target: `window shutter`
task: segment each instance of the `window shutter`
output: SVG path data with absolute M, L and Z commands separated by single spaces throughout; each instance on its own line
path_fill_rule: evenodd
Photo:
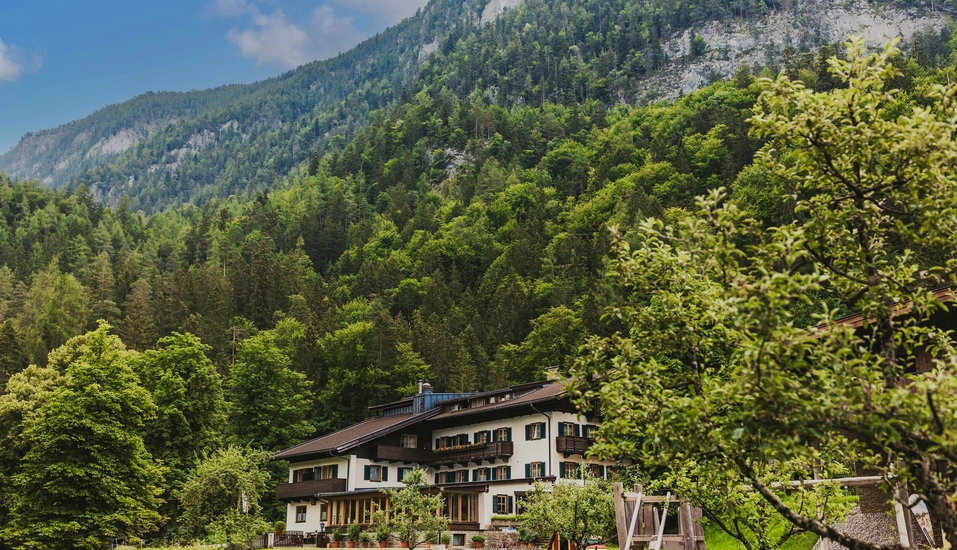
M 527 478 L 531 478 L 531 464 L 526 462 L 525 467 L 525 477 Z
M 525 426 L 525 440 L 527 441 L 531 440 L 531 430 L 532 424 L 528 424 L 526 425 Z
M 513 428 L 509 427 L 507 428 L 506 429 L 506 437 L 505 441 L 512 441 L 512 429 Z
M 482 432 L 476 432 L 472 435 L 474 435 L 474 442 L 477 443 L 481 440 L 480 433 Z
M 435 476 L 435 483 L 437 486 L 440 482 L 440 473 L 436 473 Z
M 566 463 L 564 462 L 560 462 L 559 465 L 559 478 L 565 478 L 566 476 Z
M 486 439 L 485 437 L 486 442 L 488 442 L 492 441 L 492 437 L 493 431 L 491 430 L 487 430 L 485 431 L 486 435 Z
M 576 437 L 580 437 L 580 425 L 576 424 L 574 426 L 574 434 Z
M 332 466 L 331 471 L 332 478 L 337 479 L 338 477 L 338 466 L 337 464 Z
M 514 499 L 512 496 L 508 496 L 507 499 L 507 511 L 508 515 L 513 513 L 514 505 Z
M 540 424 L 539 433 L 541 438 L 545 438 L 547 436 L 546 431 L 546 424 L 547 423 L 543 422 L 538 423 Z
M 497 442 L 498 440 L 498 431 L 497 429 L 495 430 L 491 430 L 491 441 L 493 442 Z
M 472 475 L 473 481 L 478 481 L 479 479 L 479 469 L 475 469 L 472 471 Z
M 382 467 L 381 480 L 384 481 L 388 481 L 388 475 L 389 469 L 386 465 Z
M 494 467 L 490 469 L 491 476 L 491 480 L 497 480 L 497 477 L 498 469 Z
M 606 474 L 606 469 L 604 465 L 600 465 L 599 468 L 599 474 L 601 478 L 605 478 Z
M 469 443 L 467 434 L 463 433 L 464 434 L 459 434 L 458 439 L 459 437 L 459 443 L 460 445 L 464 445 Z
M 365 465 L 364 468 L 364 480 L 370 480 L 371 474 L 370 475 L 371 466 L 369 465 Z
M 440 438 L 436 438 L 435 441 L 435 449 L 438 449 L 440 446 Z
M 464 469 L 464 480 L 465 482 L 469 482 L 470 481 L 469 476 L 470 471 L 466 469 L 465 471 Z
M 505 471 L 506 476 L 505 479 L 511 479 L 512 477 L 511 470 L 511 466 L 506 466 L 506 473 Z
M 559 436 L 565 436 L 567 435 L 566 430 L 566 425 L 563 421 L 562 423 L 559 423 Z
M 584 468 L 582 464 L 578 464 L 577 467 L 577 474 L 575 477 L 578 479 L 583 479 L 584 473 Z
M 500 514 L 504 513 L 500 506 L 500 501 L 499 497 L 502 495 L 495 495 L 493 496 L 494 502 L 494 512 L 498 514 Z

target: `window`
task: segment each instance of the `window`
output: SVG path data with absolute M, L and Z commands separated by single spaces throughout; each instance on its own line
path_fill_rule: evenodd
M 474 470 L 473 477 L 474 481 L 487 481 L 490 479 L 489 468 L 478 468 Z
M 595 439 L 597 436 L 597 432 L 599 428 L 597 425 L 584 425 L 583 428 L 583 436 L 590 439 Z
M 292 482 L 295 483 L 312 480 L 315 479 L 315 468 L 305 468 L 293 470 L 292 475 Z
M 465 534 L 452 534 L 452 546 L 465 546 Z
M 490 439 L 490 431 L 480 431 L 474 433 L 474 437 L 475 443 L 488 443 Z
M 455 482 L 469 482 L 469 470 L 456 470 L 455 473 Z
M 540 478 L 545 476 L 545 462 L 533 462 L 526 465 L 526 478 Z
M 605 477 L 605 468 L 603 465 L 595 464 L 588 464 L 590 476 L 593 478 L 602 479 Z
M 566 479 L 576 479 L 580 478 L 580 467 L 578 463 L 572 462 L 561 462 L 559 465 L 559 477 Z
M 338 465 L 328 465 L 324 466 L 320 466 L 315 469 L 316 474 L 315 479 L 325 480 L 326 479 L 334 479 L 338 477 Z
M 307 506 L 296 506 L 296 523 L 302 523 L 306 522 Z
M 579 436 L 579 431 L 580 429 L 578 425 L 570 422 L 562 422 L 559 427 L 560 435 L 565 436 Z
M 525 426 L 526 434 L 526 440 L 536 440 L 543 439 L 545 436 L 546 427 L 544 421 L 539 423 L 535 423 L 529 424 Z
M 417 448 L 418 446 L 417 435 L 403 434 L 400 437 L 400 443 L 401 447 L 408 448 Z
M 511 466 L 497 466 L 494 471 L 494 475 L 493 479 L 504 480 L 511 479 Z
M 493 432 L 493 441 L 511 441 L 511 428 L 503 427 L 504 428 L 499 428 Z
M 509 514 L 513 513 L 513 503 L 514 501 L 513 497 L 506 495 L 495 495 L 493 502 L 493 511 L 497 514 Z
M 443 511 L 452 522 L 478 522 L 477 511 L 477 494 L 447 494 L 443 508 Z
M 487 404 L 495 404 L 496 402 L 496 396 L 486 397 L 485 402 Z
M 447 437 L 441 437 L 436 439 L 436 443 L 435 448 L 438 449 L 443 449 L 449 447 L 449 438 Z
M 397 480 L 401 482 L 405 482 L 405 476 L 409 474 L 414 468 L 408 468 L 398 467 L 397 470 Z
M 377 482 L 384 481 L 388 481 L 388 467 L 376 465 L 366 465 L 364 468 L 364 479 L 370 481 Z

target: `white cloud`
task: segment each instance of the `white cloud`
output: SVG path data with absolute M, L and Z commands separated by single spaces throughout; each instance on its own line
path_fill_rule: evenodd
M 23 66 L 12 58 L 16 55 L 16 51 L 12 47 L 5 45 L 0 39 L 0 82 L 14 82 L 19 78 L 23 70 Z
M 325 59 L 351 49 L 366 36 L 355 27 L 353 18 L 339 15 L 331 5 L 325 4 L 313 10 L 309 23 L 305 25 L 296 25 L 279 7 L 270 15 L 261 13 L 255 4 L 241 0 L 216 0 L 213 10 L 220 15 L 237 17 L 248 14 L 251 27 L 243 29 L 234 27 L 227 34 L 227 39 L 239 48 L 241 55 L 255 59 L 257 67 L 268 64 L 291 68 L 319 59 Z
M 6 44 L 0 39 L 0 83 L 7 82 L 15 82 L 23 73 L 32 73 L 37 71 L 41 68 L 43 61 L 43 56 L 37 53 L 26 54 L 20 49 L 13 45 Z
M 334 4 L 370 14 L 382 25 L 391 26 L 414 14 L 416 10 L 425 6 L 429 0 L 331 0 Z

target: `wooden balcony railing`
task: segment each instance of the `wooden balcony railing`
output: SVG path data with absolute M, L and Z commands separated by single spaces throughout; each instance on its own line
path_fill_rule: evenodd
M 277 500 L 305 500 L 310 498 L 317 494 L 324 493 L 345 492 L 347 487 L 347 479 L 336 479 L 312 480 L 294 483 L 277 484 L 276 493 Z
M 556 441 L 556 448 L 557 452 L 563 453 L 566 457 L 575 454 L 583 455 L 591 445 L 592 441 L 590 438 L 574 436 L 557 436 Z
M 409 448 L 398 446 L 379 445 L 375 447 L 374 453 L 377 461 L 414 463 L 424 465 L 429 463 L 432 455 L 431 451 L 425 449 Z
M 474 462 L 480 464 L 484 461 L 491 461 L 497 459 L 507 459 L 511 457 L 514 451 L 513 442 L 509 441 L 499 441 L 464 449 L 452 450 L 447 451 L 437 450 L 432 453 L 431 465 L 449 465 L 457 463 L 466 464 L 470 462 Z

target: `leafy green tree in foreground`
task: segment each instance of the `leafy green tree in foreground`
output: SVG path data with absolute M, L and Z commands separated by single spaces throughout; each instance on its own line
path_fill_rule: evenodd
M 157 408 L 157 418 L 145 428 L 144 439 L 148 450 L 169 469 L 165 481 L 165 497 L 182 484 L 188 472 L 198 464 L 201 456 L 218 448 L 222 442 L 221 432 L 226 423 L 226 403 L 224 399 L 221 377 L 205 354 L 210 348 L 191 334 L 174 333 L 168 337 L 160 339 L 156 349 L 148 350 L 132 360 L 132 366 L 146 389 L 150 391 Z M 166 498 L 167 502 L 163 512 L 175 516 L 175 503 Z
M 556 483 L 536 482 L 533 490 L 527 493 L 522 501 L 523 513 L 523 527 L 547 539 L 557 533 L 562 539 L 576 542 L 579 548 L 587 548 L 589 539 L 598 538 L 607 541 L 614 537 L 616 530 L 614 504 L 611 488 L 605 480 L 591 478 L 583 467 L 582 471 L 583 483 L 572 481 L 560 481 Z
M 173 494 L 182 505 L 182 519 L 190 531 L 190 539 L 208 537 L 231 548 L 241 545 L 257 534 L 265 532 L 268 526 L 260 515 L 259 500 L 266 492 L 269 475 L 265 468 L 271 454 L 266 451 L 230 446 L 204 458 L 196 468 L 190 472 L 182 486 Z M 243 495 L 245 495 L 248 509 L 243 511 Z
M 779 188 L 781 200 L 794 200 L 797 222 L 763 231 L 719 191 L 699 200 L 699 212 L 667 224 L 652 218 L 620 242 L 609 275 L 625 297 L 608 314 L 628 328 L 608 338 L 590 338 L 572 373 L 581 406 L 597 398 L 606 416 L 596 453 L 635 460 L 670 487 L 703 506 L 706 514 L 749 549 L 779 545 L 765 527 L 770 513 L 786 519 L 796 531 L 806 530 L 856 550 L 900 547 L 867 543 L 837 531 L 829 525 L 845 511 L 829 493 L 837 488 L 794 489 L 786 500 L 775 483 L 810 477 L 816 463 L 825 477 L 839 477 L 850 463 L 865 466 L 904 483 L 924 500 L 949 540 L 957 540 L 957 352 L 949 335 L 925 321 L 948 307 L 926 289 L 954 282 L 954 235 L 957 229 L 957 150 L 957 86 L 935 88 L 929 106 L 914 105 L 886 84 L 897 74 L 890 61 L 899 52 L 891 45 L 869 56 L 861 39 L 849 41 L 847 61 L 830 59 L 830 71 L 845 85 L 828 93 L 816 93 L 783 75 L 767 86 L 752 120 L 755 134 L 770 139 L 758 160 Z M 915 356 L 925 349 L 933 359 L 934 371 L 915 377 Z M 837 321 L 843 311 L 861 311 L 866 322 L 857 330 Z M 906 315 L 899 314 L 902 303 L 912 306 Z M 744 489 L 751 484 L 760 500 Z
M 385 492 L 389 495 L 392 514 L 390 523 L 393 531 L 397 533 L 397 538 L 413 549 L 426 542 L 423 535 L 430 532 L 437 533 L 447 529 L 450 521 L 446 515 L 439 513 L 443 507 L 445 495 L 441 492 L 431 494 L 422 492 L 423 486 L 427 485 L 425 471 L 417 468 L 407 473 L 403 480 L 405 487 L 401 489 L 386 489 Z
M 15 489 L 10 504 L 9 522 L 0 532 L 0 536 L 13 547 L 27 549 L 100 549 L 115 537 L 133 542 L 156 526 L 161 518 L 159 512 L 162 471 L 147 451 L 140 434 L 145 424 L 155 418 L 155 407 L 148 392 L 138 385 L 137 377 L 128 364 L 128 353 L 118 338 L 108 333 L 110 327 L 104 323 L 97 330 L 74 339 L 75 358 L 70 362 L 56 388 L 36 413 L 24 418 L 23 437 L 28 447 L 12 480 Z

